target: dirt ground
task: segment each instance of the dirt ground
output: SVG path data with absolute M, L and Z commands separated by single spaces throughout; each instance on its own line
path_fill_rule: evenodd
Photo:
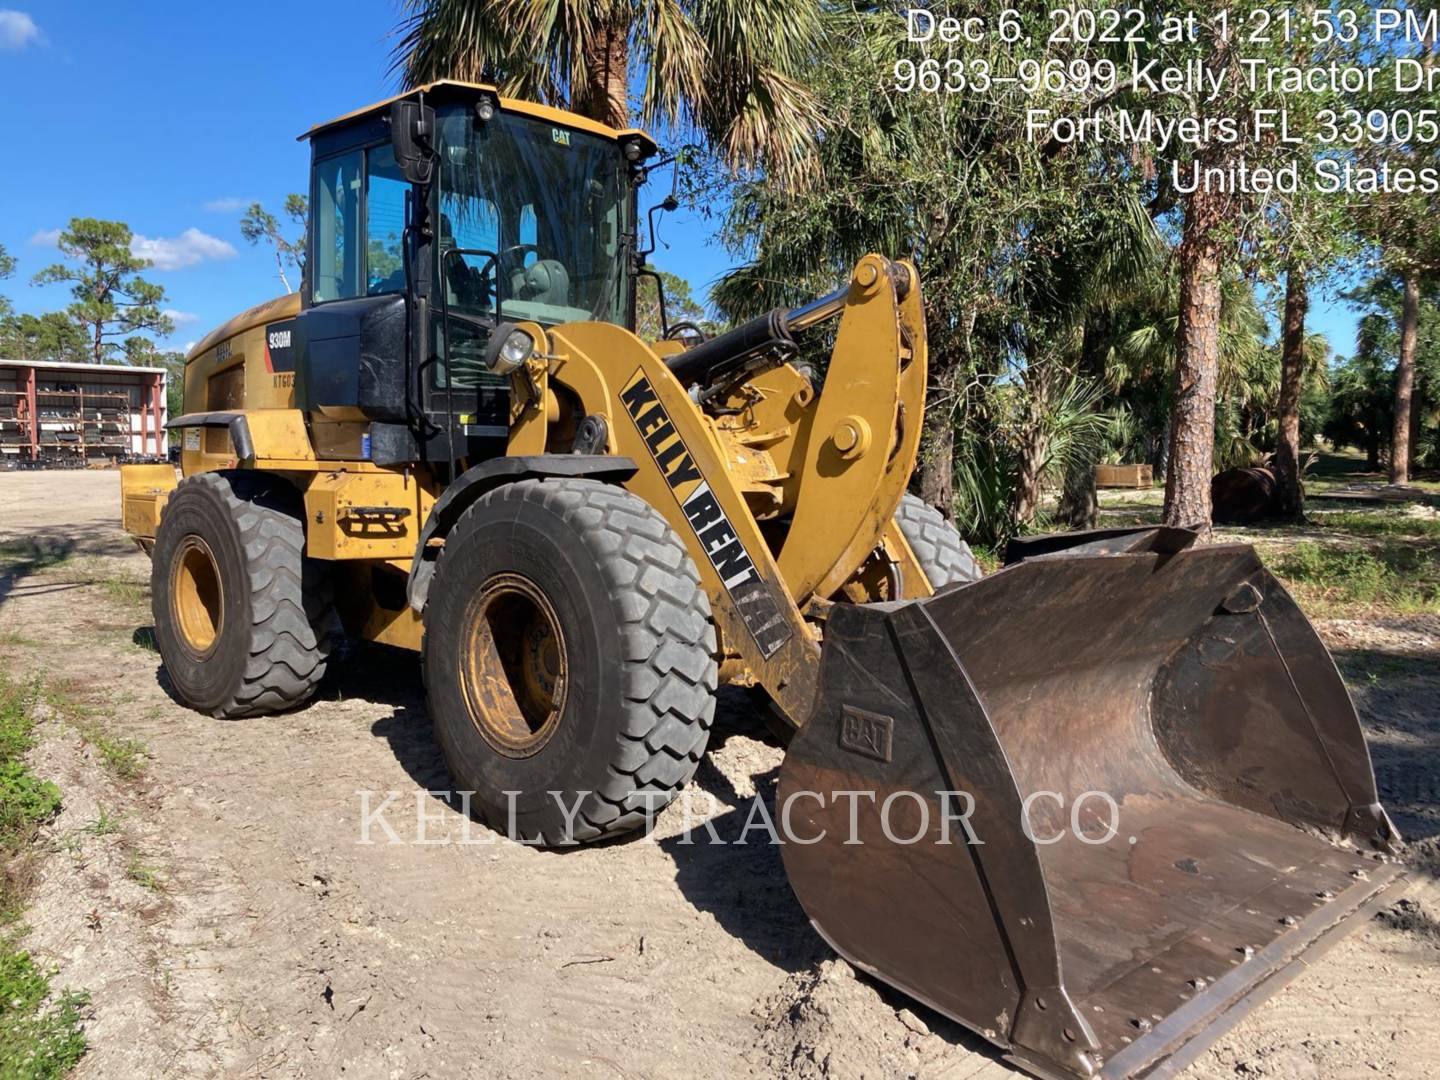
M 51 829 L 27 921 L 31 953 L 59 970 L 54 985 L 89 989 L 88 1044 L 77 1077 L 434 1077 L 671 1076 L 926 1077 L 989 1080 L 1013 1073 L 980 1038 L 855 974 L 817 939 L 792 896 L 773 846 L 683 844 L 686 805 L 665 811 L 651 836 L 555 854 L 525 848 L 470 824 L 470 843 L 459 843 L 468 819 L 432 792 L 448 788 L 412 659 L 376 649 L 356 649 L 319 701 L 289 716 L 226 723 L 197 716 L 168 697 L 149 635 L 148 562 L 119 532 L 116 473 L 0 474 L 0 541 L 34 541 L 72 557 L 49 568 L 21 563 L 0 574 L 0 664 L 15 677 L 33 674 L 92 713 L 88 722 L 58 716 L 42 724 L 35 771 L 59 783 L 65 810 Z M 1440 904 L 1432 874 L 1418 869 L 1407 901 L 1359 930 L 1221 1040 L 1187 1076 L 1432 1077 L 1440 1073 Z M 1371 622 L 1333 621 L 1319 627 L 1356 685 L 1387 804 L 1433 874 L 1440 826 L 1440 620 L 1431 615 Z M 715 799 L 721 833 L 738 831 L 736 807 L 774 784 L 781 753 L 739 698 L 725 696 L 711 753 L 686 801 L 697 819 Z M 128 779 L 106 757 L 107 739 L 143 742 L 141 769 Z M 396 792 L 384 816 L 403 844 L 375 824 L 363 843 L 363 791 L 373 808 Z M 415 843 L 417 810 L 432 844 Z

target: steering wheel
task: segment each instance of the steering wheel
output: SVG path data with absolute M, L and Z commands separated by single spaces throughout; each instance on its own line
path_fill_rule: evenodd
M 686 336 L 686 332 L 701 343 L 708 340 L 707 336 L 699 326 L 690 321 L 681 321 L 669 325 L 667 329 L 666 340 L 681 340 Z
M 534 253 L 538 255 L 538 248 L 535 244 L 523 243 L 517 243 L 501 250 L 496 257 L 496 263 L 503 268 L 508 266 L 514 256 L 518 253 L 522 265 L 525 254 Z

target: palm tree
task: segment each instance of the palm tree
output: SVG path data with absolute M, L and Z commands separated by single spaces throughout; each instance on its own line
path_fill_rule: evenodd
M 1107 366 L 1107 379 L 1142 421 L 1149 420 L 1148 438 L 1158 470 L 1168 474 L 1175 401 L 1174 370 L 1180 326 L 1180 296 L 1177 269 L 1173 262 L 1168 273 L 1139 283 L 1141 287 L 1115 317 L 1118 344 Z M 1212 435 L 1212 446 L 1218 442 L 1218 457 L 1227 464 L 1252 457 L 1239 422 L 1240 413 L 1257 401 L 1270 401 L 1278 387 L 1279 371 L 1278 355 L 1264 348 L 1265 318 L 1249 282 L 1232 271 L 1222 276 L 1218 317 L 1218 368 L 1215 392 L 1220 403 L 1218 435 Z
M 1363 316 L 1357 331 L 1356 351 L 1350 358 L 1338 360 L 1331 381 L 1330 414 L 1324 425 L 1324 434 L 1338 449 L 1349 445 L 1365 450 L 1368 471 L 1375 472 L 1380 469 L 1382 449 L 1386 449 L 1393 426 L 1393 414 L 1395 374 L 1392 369 L 1399 346 L 1399 331 L 1387 315 L 1372 312 Z
M 811 95 L 796 79 L 819 35 L 820 4 L 815 0 L 715 0 L 703 4 L 688 0 L 406 0 L 393 64 L 409 87 L 444 78 L 496 83 L 504 93 L 556 105 L 620 129 L 631 123 L 630 96 L 636 93 L 639 120 L 697 131 L 732 169 L 765 163 L 773 178 L 799 178 L 811 153 L 818 115 Z

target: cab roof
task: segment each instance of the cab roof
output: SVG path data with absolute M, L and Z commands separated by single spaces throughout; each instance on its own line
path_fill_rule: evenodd
M 440 80 L 419 86 L 312 127 L 299 138 L 302 142 L 344 124 L 382 113 L 395 101 L 421 94 L 442 101 L 473 100 L 484 94 L 494 96 L 501 109 L 535 117 L 557 125 L 587 132 L 614 141 L 638 136 L 653 150 L 655 143 L 644 131 L 636 128 L 617 129 L 575 113 L 534 102 L 501 96 L 494 85 L 450 80 Z

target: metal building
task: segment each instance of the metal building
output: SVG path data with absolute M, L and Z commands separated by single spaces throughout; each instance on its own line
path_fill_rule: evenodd
M 30 464 L 79 466 L 161 458 L 166 455 L 166 372 L 163 368 L 0 360 L 0 467 Z

